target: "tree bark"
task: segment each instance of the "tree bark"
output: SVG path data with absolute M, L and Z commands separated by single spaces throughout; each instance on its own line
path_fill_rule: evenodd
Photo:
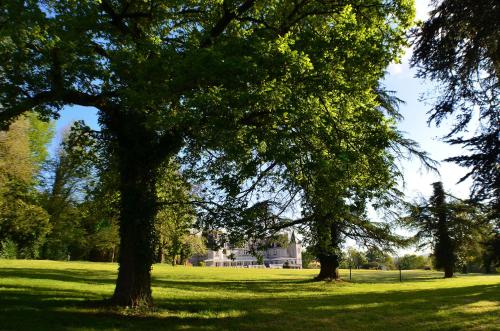
M 316 276 L 316 280 L 339 280 L 340 278 L 338 268 L 340 264 L 340 260 L 338 256 L 334 255 L 319 255 L 320 267 L 320 273 Z
M 156 212 L 156 179 L 154 167 L 146 162 L 133 161 L 127 164 L 121 161 L 120 172 L 121 183 L 120 191 L 121 195 L 120 226 L 120 235 L 121 243 L 118 261 L 120 266 L 113 301 L 116 305 L 133 307 L 142 306 L 149 306 L 153 304 L 151 292 L 151 267 L 154 260 L 154 244 L 155 240 L 154 229 L 154 223 Z
M 447 278 L 452 278 L 454 273 L 454 270 L 453 265 L 448 265 L 444 266 L 444 277 Z
M 340 257 L 341 237 L 340 229 L 341 224 L 327 218 L 324 218 L 320 226 L 316 227 L 317 235 L 316 233 L 317 241 L 317 254 L 320 264 L 320 273 L 316 276 L 315 280 L 339 280 L 340 278 L 338 269 L 340 264 L 341 256 Z
M 119 188 L 121 197 L 120 208 L 120 249 L 118 257 L 119 269 L 114 295 L 111 300 L 113 304 L 120 306 L 139 307 L 149 307 L 153 305 L 151 286 L 151 268 L 155 258 L 155 250 L 156 236 L 154 226 L 157 207 L 156 185 L 158 168 L 161 161 L 158 156 L 155 134 L 142 125 L 140 118 L 124 118 L 116 130 L 119 177 Z

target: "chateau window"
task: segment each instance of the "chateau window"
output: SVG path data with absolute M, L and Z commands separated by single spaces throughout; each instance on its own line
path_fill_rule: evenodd
M 274 249 L 273 254 L 276 255 L 277 255 L 277 251 L 278 250 Z

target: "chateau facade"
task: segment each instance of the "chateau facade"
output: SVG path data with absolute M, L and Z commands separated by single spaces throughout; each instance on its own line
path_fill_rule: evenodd
M 271 268 L 281 268 L 285 267 L 297 269 L 302 269 L 301 242 L 295 239 L 295 233 L 292 233 L 287 247 L 281 247 L 275 244 L 271 247 L 265 250 L 260 252 L 263 256 L 263 260 L 264 266 Z M 204 262 L 206 266 L 223 267 L 255 267 L 259 266 L 257 258 L 251 254 L 250 248 L 246 245 L 240 248 L 230 247 L 227 245 L 217 251 L 209 250 L 207 256 Z

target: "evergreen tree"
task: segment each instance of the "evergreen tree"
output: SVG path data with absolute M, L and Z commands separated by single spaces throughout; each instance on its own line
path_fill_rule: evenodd
M 467 168 L 469 172 L 460 181 L 472 177 L 473 183 L 471 195 L 477 200 L 491 201 L 495 219 L 499 222 L 500 208 L 500 117 L 499 104 L 500 52 L 498 40 L 500 39 L 500 7 L 497 0 L 432 0 L 433 8 L 428 19 L 415 31 L 415 47 L 411 63 L 418 69 L 418 77 L 433 79 L 439 87 L 435 104 L 430 111 L 429 121 L 438 125 L 446 118 L 454 115 L 456 120 L 451 130 L 444 138 L 449 143 L 463 146 L 472 153 L 447 159 Z M 470 121 L 478 117 L 479 127 L 469 127 Z M 471 137 L 465 137 L 460 134 L 475 131 Z
M 473 240 L 477 231 L 478 223 L 481 223 L 481 217 L 474 205 L 468 204 L 457 200 L 451 197 L 452 201 L 447 201 L 447 195 L 441 182 L 437 182 L 433 184 L 433 193 L 428 202 L 424 201 L 418 204 L 414 204 L 410 206 L 410 214 L 401 221 L 405 224 L 416 230 L 415 240 L 421 243 L 421 248 L 430 245 L 432 248 L 436 268 L 443 269 L 446 278 L 453 277 L 460 253 L 466 250 L 468 243 Z

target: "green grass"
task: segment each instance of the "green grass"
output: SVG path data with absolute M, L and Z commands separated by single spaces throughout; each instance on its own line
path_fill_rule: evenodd
M 114 288 L 117 264 L 104 263 L 0 260 L 0 330 L 170 330 L 204 329 L 212 330 L 403 330 L 500 330 L 500 275 L 460 275 L 452 279 L 443 279 L 441 272 L 403 271 L 404 282 L 400 283 L 398 271 L 353 271 L 353 280 L 327 283 L 310 281 L 318 270 L 281 270 L 174 267 L 155 265 L 153 272 L 153 289 L 156 311 L 139 314 L 132 310 L 113 310 L 95 307 L 94 301 L 110 297 Z M 341 275 L 348 280 L 348 271 L 342 270 Z

